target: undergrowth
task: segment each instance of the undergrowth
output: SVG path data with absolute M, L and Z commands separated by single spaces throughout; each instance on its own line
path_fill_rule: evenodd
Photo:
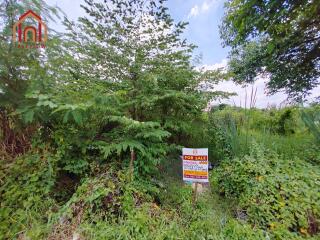
M 260 145 L 254 145 L 250 154 L 240 158 L 236 158 L 231 161 L 227 160 L 222 162 L 215 176 L 215 180 L 218 185 L 220 193 L 224 195 L 228 198 L 237 199 L 237 213 L 247 222 L 253 225 L 269 232 L 276 239 L 295 239 L 306 237 L 314 236 L 319 233 L 320 205 L 320 197 L 319 192 L 320 184 L 320 172 L 318 167 L 297 158 L 289 159 L 284 159 L 275 153 L 269 150 L 264 150 Z

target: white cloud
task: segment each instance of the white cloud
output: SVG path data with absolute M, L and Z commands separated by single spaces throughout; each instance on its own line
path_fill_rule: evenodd
M 227 59 L 223 59 L 220 63 L 214 63 L 216 64 L 208 65 L 206 64 L 199 67 L 198 66 L 199 71 L 200 69 L 206 71 L 210 70 L 214 70 L 218 69 L 223 68 L 223 69 L 227 67 L 227 63 L 228 63 Z
M 195 7 L 194 5 L 190 11 L 189 16 L 188 14 L 189 19 L 190 17 L 194 17 L 198 15 L 199 13 L 199 9 L 198 5 L 195 5 Z
M 261 108 L 266 108 L 269 106 L 274 106 L 274 105 L 278 107 L 283 106 L 287 103 L 287 94 L 280 92 L 273 95 L 268 95 L 267 92 L 268 90 L 266 85 L 269 80 L 267 77 L 258 76 L 254 84 L 244 87 L 238 85 L 231 81 L 225 81 L 221 82 L 214 87 L 213 91 L 223 91 L 238 94 L 235 96 L 233 96 L 228 99 L 225 99 L 212 101 L 211 105 L 222 103 L 244 107 L 245 107 L 245 103 L 249 108 L 250 104 L 250 100 L 253 90 L 253 96 L 256 90 L 256 99 L 254 107 Z M 214 70 L 220 68 L 227 68 L 227 59 L 223 59 L 221 62 L 210 65 L 203 65 L 197 69 L 210 70 Z M 307 99 L 307 101 L 312 101 L 315 97 L 319 96 L 320 86 L 319 86 L 312 90 L 310 95 Z
M 228 99 L 224 99 L 217 101 L 212 102 L 212 105 L 222 103 L 244 107 L 246 106 L 249 107 L 251 100 L 251 95 L 256 96 L 253 100 L 254 104 L 253 103 L 253 107 L 264 108 L 273 105 L 279 106 L 284 104 L 287 98 L 287 95 L 281 92 L 270 96 L 267 95 L 266 82 L 267 84 L 268 79 L 262 77 L 258 77 L 255 83 L 246 87 L 241 87 L 243 86 L 238 85 L 231 81 L 225 81 L 220 83 L 216 85 L 215 90 L 230 92 L 233 92 L 237 94 L 236 96 L 233 96 Z
M 202 4 L 199 5 L 197 4 L 192 7 L 188 15 L 188 18 L 190 18 L 198 16 L 200 14 L 206 13 L 207 12 L 211 9 L 215 8 L 223 1 L 219 0 L 204 0 Z
M 202 12 L 207 12 L 213 4 L 206 1 L 204 2 L 203 3 L 201 7 Z

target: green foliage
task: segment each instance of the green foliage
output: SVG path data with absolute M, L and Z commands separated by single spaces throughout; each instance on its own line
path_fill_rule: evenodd
M 209 115 L 209 127 L 208 131 L 210 147 L 210 155 L 214 160 L 218 162 L 223 159 L 227 158 L 231 158 L 239 154 L 240 148 L 239 150 L 240 144 L 239 131 L 236 125 L 236 123 L 232 115 L 227 114 L 222 116 L 216 116 L 216 112 L 210 112 Z
M 109 1 L 84 1 L 83 9 L 87 13 L 75 23 L 65 19 L 66 33 L 63 39 L 51 31 L 47 49 L 23 51 L 14 47 L 10 39 L 11 23 L 29 7 L 39 13 L 45 20 L 58 13 L 58 9 L 49 7 L 43 0 L 30 0 L 20 3 L 15 0 L 5 0 L 0 6 L 0 17 L 2 23 L 0 45 L 0 116 L 1 123 L 0 142 L 0 185 L 0 239 L 218 239 L 294 239 L 316 233 L 319 216 L 319 171 L 316 167 L 320 158 L 319 149 L 311 134 L 319 141 L 319 128 L 318 105 L 303 109 L 301 121 L 299 109 L 294 107 L 262 110 L 234 108 L 221 106 L 208 114 L 203 111 L 210 100 L 231 95 L 223 92 L 206 91 L 207 87 L 231 76 L 239 82 L 251 82 L 260 71 L 272 72 L 270 88 L 293 86 L 293 91 L 303 91 L 311 88 L 317 73 L 307 61 L 305 76 L 300 67 L 288 75 L 287 71 L 292 65 L 285 66 L 277 73 L 278 58 L 271 62 L 269 53 L 282 53 L 272 47 L 276 41 L 254 38 L 254 44 L 246 44 L 246 21 L 237 26 L 239 20 L 247 18 L 248 1 L 232 2 L 228 6 L 240 7 L 228 13 L 225 27 L 232 30 L 235 26 L 242 38 L 226 42 L 234 46 L 231 64 L 232 74 L 220 71 L 197 71 L 191 64 L 194 45 L 188 43 L 182 36 L 187 23 L 174 23 L 163 0 Z M 175 180 L 181 172 L 181 161 L 177 156 L 182 146 L 205 147 L 209 145 L 210 157 L 221 164 L 212 180 L 212 186 L 218 186 L 228 198 L 222 198 L 209 189 L 193 203 L 192 188 Z M 229 196 L 238 202 L 237 209 L 245 211 L 247 222 L 232 218 L 235 203 L 228 201 Z M 255 140 L 267 148 L 265 152 L 254 146 Z M 226 38 L 238 37 L 236 32 L 226 32 Z M 279 81 L 276 76 L 284 72 L 286 78 Z M 303 16 L 304 9 L 296 13 Z M 310 10 L 312 2 L 305 7 Z M 302 77 L 308 80 L 301 84 Z M 248 155 L 249 148 L 255 150 Z M 280 6 L 270 6 L 276 10 Z M 275 151 L 280 155 L 269 153 Z
M 90 239 L 186 239 L 211 239 L 215 240 L 230 239 L 237 237 L 240 239 L 251 236 L 251 239 L 259 239 L 258 236 L 264 236 L 258 231 L 255 236 L 253 231 L 249 225 L 242 229 L 240 224 L 232 220 L 230 222 L 226 213 L 228 210 L 223 208 L 214 210 L 209 206 L 213 206 L 213 201 L 216 206 L 221 205 L 221 200 L 213 198 L 213 194 L 209 192 L 199 198 L 197 203 L 194 207 L 191 202 L 192 196 L 190 187 L 177 185 L 173 184 L 171 190 L 168 188 L 157 193 L 163 196 L 160 201 L 160 205 L 154 203 L 139 201 L 139 205 L 133 208 L 127 213 L 126 217 L 121 216 L 118 220 L 109 222 L 103 221 L 94 222 L 90 221 L 83 221 L 79 226 L 76 231 L 80 236 Z M 238 230 L 232 230 L 236 225 Z M 135 183 L 141 186 L 140 183 Z
M 320 216 L 320 211 L 319 207 L 320 203 L 319 192 L 318 194 L 320 172 L 314 166 L 296 158 L 289 160 L 281 159 L 275 153 L 266 152 L 256 145 L 252 150 L 251 154 L 246 156 L 241 159 L 237 158 L 232 161 L 224 161 L 217 171 L 217 179 L 220 189 L 226 196 L 239 199 L 239 206 L 245 213 L 249 222 L 268 230 L 272 233 L 281 229 L 283 233 L 282 237 L 291 236 L 289 231 L 303 235 L 314 234 L 318 231 L 314 227 Z
M 292 113 L 291 109 L 287 109 L 280 117 L 279 122 L 279 128 L 278 130 L 279 134 L 283 134 L 294 133 L 293 127 L 289 122 L 291 129 L 287 129 L 289 128 L 287 122 L 291 120 L 292 118 Z
M 41 60 L 45 54 L 45 50 L 43 50 L 44 54 L 42 55 L 38 49 L 28 49 L 28 51 L 20 50 L 22 49 L 16 47 L 14 42 L 11 40 L 12 34 L 12 23 L 18 20 L 19 17 L 28 10 L 32 9 L 36 12 L 41 12 L 42 19 L 49 19 L 54 20 L 53 16 L 58 16 L 59 9 L 51 7 L 44 0 L 28 0 L 23 2 L 15 0 L 4 0 L 0 5 L 0 17 L 2 20 L 0 34 L 1 35 L 0 42 L 0 87 L 1 91 L 0 98 L 0 108 L 9 108 L 14 109 L 24 103 L 24 94 L 32 87 L 34 87 L 33 83 L 37 81 L 41 81 L 40 74 L 44 68 L 41 65 Z
M 86 219 L 94 222 L 103 220 L 106 221 L 111 221 L 116 218 L 126 216 L 134 208 L 135 204 L 139 204 L 139 201 L 142 201 L 143 197 L 143 191 L 139 192 L 133 183 L 128 183 L 128 178 L 124 172 L 114 172 L 112 168 L 108 168 L 108 172 L 93 178 L 83 178 L 75 193 L 73 195 L 68 201 L 60 210 L 56 218 L 63 219 L 64 222 L 73 221 L 73 215 L 82 214 L 79 217 L 81 221 Z
M 252 227 L 248 224 L 241 223 L 238 221 L 234 220 L 230 220 L 226 226 L 223 231 L 223 238 L 220 239 L 235 240 L 250 240 L 265 239 L 269 239 L 268 235 L 263 234 L 265 232 L 260 229 L 252 229 Z
M 0 215 L 0 238 L 5 239 L 15 239 L 23 235 L 33 238 L 40 238 L 45 230 L 44 224 L 50 217 L 56 206 L 55 201 L 50 196 L 51 191 L 55 182 L 57 171 L 57 158 L 44 149 L 37 152 L 32 152 L 24 156 L 17 159 L 14 163 L 10 164 L 0 163 L 5 165 L 1 170 L 0 200 L 1 204 Z
M 271 108 L 269 109 L 245 109 L 228 107 L 223 110 L 218 111 L 214 112 L 215 118 L 224 118 L 228 117 L 233 119 L 238 128 L 259 131 L 265 133 L 277 134 L 282 135 L 291 135 L 297 133 L 304 133 L 306 129 L 301 119 L 300 108 L 294 106 L 278 109 Z
M 292 159 L 296 157 L 303 160 L 315 163 L 315 162 L 319 161 L 319 150 L 312 137 L 308 135 L 304 134 L 295 135 L 287 136 L 278 135 L 267 133 L 262 133 L 258 131 L 250 131 L 248 139 L 249 144 L 252 142 L 257 142 L 265 148 L 270 149 L 281 155 L 281 158 Z M 242 137 L 243 141 L 245 140 L 245 137 Z
M 49 92 L 45 94 L 37 89 L 30 89 L 25 96 L 27 101 L 15 111 L 26 123 L 40 124 L 40 139 L 51 144 L 59 154 L 61 168 L 77 175 L 85 175 L 91 162 L 115 162 L 122 167 L 128 166 L 131 151 L 135 156 L 134 165 L 137 173 L 146 176 L 153 175 L 157 165 L 169 151 L 183 141 L 179 139 L 189 138 L 192 127 L 189 123 L 201 120 L 201 112 L 209 98 L 216 94 L 201 94 L 196 88 L 202 75 L 191 66 L 190 62 L 193 45 L 187 44 L 181 35 L 186 25 L 185 23 L 174 23 L 162 1 L 151 1 L 146 4 L 139 0 L 134 3 L 119 1 L 104 3 L 102 8 L 100 2 L 85 1 L 86 5 L 82 6 L 90 17 L 81 17 L 76 25 L 66 20 L 65 23 L 69 30 L 66 40 L 56 40 L 48 51 L 47 70 L 44 74 L 50 81 L 43 86 Z M 63 65 L 58 61 L 58 57 L 66 60 Z M 155 16 L 149 19 L 146 15 Z M 74 31 L 79 27 L 82 31 Z M 109 33 L 101 36 L 101 32 Z M 119 15 L 116 19 L 115 14 Z
M 317 149 L 317 145 L 313 140 L 311 135 L 305 125 L 302 118 L 300 109 L 296 107 L 288 107 L 281 109 L 248 109 L 246 110 L 238 108 L 227 107 L 222 110 L 214 111 L 209 114 L 211 120 L 209 125 L 210 137 L 210 147 L 213 151 L 211 155 L 218 161 L 231 156 L 241 156 L 248 153 L 251 142 L 258 142 L 266 147 L 275 151 L 284 158 L 293 158 L 296 156 L 301 159 L 311 162 L 318 162 L 319 152 Z M 316 107 L 311 107 L 304 110 L 310 112 L 310 114 L 316 116 L 318 111 Z M 227 129 L 225 126 L 231 123 Z M 232 127 L 234 121 L 235 127 Z
M 275 0 L 269 1 L 247 0 L 241 0 L 237 1 L 229 0 L 226 4 L 226 11 L 220 31 L 225 44 L 232 47 L 230 55 L 230 70 L 233 74 L 233 79 L 238 82 L 245 83 L 253 82 L 258 75 L 267 73 L 271 76 L 268 83 L 269 91 L 274 92 L 285 89 L 292 96 L 304 96 L 319 83 L 319 39 L 317 35 L 319 31 L 319 24 L 313 19 L 317 18 L 319 7 L 319 3 L 315 1 L 309 1 L 305 0 L 301 1 Z
M 320 143 L 320 123 L 319 125 L 320 117 L 320 110 L 316 111 L 314 115 L 305 111 L 302 111 L 302 119 L 307 127 L 308 127 L 309 131 L 312 133 L 316 140 L 319 145 Z
M 34 48 L 28 50 L 19 48 L 16 45 L 12 40 L 12 24 L 17 21 L 22 14 L 31 9 L 38 13 L 41 12 L 42 20 L 53 20 L 58 14 L 60 9 L 51 7 L 44 0 L 28 0 L 24 1 L 10 0 L 3 0 L 0 5 L 0 19 L 1 23 L 0 34 L 0 118 L 1 125 L 0 130 L 0 135 L 1 147 L 8 155 L 13 156 L 25 153 L 30 147 L 31 137 L 33 133 L 33 127 L 23 122 L 30 123 L 33 117 L 33 112 L 29 112 L 24 117 L 24 122 L 21 117 L 14 114 L 16 109 L 25 106 L 27 101 L 25 95 L 31 90 L 39 90 L 49 83 L 51 79 L 43 79 L 45 68 L 42 60 L 46 58 L 46 49 L 41 50 Z M 54 38 L 54 32 L 51 37 Z

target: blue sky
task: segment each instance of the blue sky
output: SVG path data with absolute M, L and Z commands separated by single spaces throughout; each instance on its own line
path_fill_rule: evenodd
M 166 2 L 172 17 L 177 21 L 187 21 L 189 24 L 184 35 L 191 42 L 199 47 L 195 50 L 195 55 L 201 54 L 203 57 L 202 64 L 208 64 L 208 65 L 220 62 L 227 57 L 227 49 L 221 48 L 221 41 L 219 35 L 219 30 L 218 26 L 223 14 L 223 10 L 224 0 L 170 0 Z M 47 0 L 46 2 L 51 5 L 58 5 L 66 14 L 70 19 L 75 20 L 84 13 L 80 6 L 83 1 L 81 0 L 77 1 L 65 0 Z M 60 31 L 64 30 L 63 29 L 62 25 L 58 23 L 57 24 L 51 23 L 51 27 Z
M 217 67 L 224 67 L 227 63 L 228 48 L 223 48 L 219 32 L 219 26 L 224 13 L 224 4 L 225 0 L 168 0 L 167 4 L 170 13 L 176 22 L 181 21 L 187 21 L 189 24 L 184 35 L 190 43 L 192 43 L 198 46 L 195 52 L 195 55 L 202 55 L 202 60 L 200 64 L 208 69 L 213 69 Z M 282 105 L 286 99 L 286 95 L 280 92 L 272 96 L 267 96 L 266 93 L 265 83 L 269 80 L 259 77 L 254 86 L 257 90 L 257 100 L 256 107 L 263 108 L 272 105 Z M 69 19 L 74 20 L 83 15 L 84 15 L 84 10 L 79 6 L 84 0 L 45 0 L 50 5 L 57 5 L 65 12 Z M 216 86 L 216 90 L 234 92 L 238 94 L 238 95 L 228 100 L 223 100 L 220 102 L 239 105 L 244 103 L 246 92 L 250 93 L 252 86 L 248 86 L 246 89 L 234 84 L 230 81 L 226 81 Z M 49 23 L 49 27 L 56 29 L 58 31 L 63 31 L 63 27 L 61 23 L 57 22 L 58 23 Z M 312 92 L 310 99 L 318 95 L 320 91 L 320 86 Z
M 185 35 L 189 41 L 197 45 L 196 55 L 202 53 L 203 59 L 202 64 L 212 64 L 220 62 L 227 57 L 227 49 L 222 48 L 219 32 L 219 25 L 223 16 L 223 12 L 224 0 L 169 0 L 168 3 L 169 10 L 176 21 L 188 21 L 189 25 L 186 31 Z

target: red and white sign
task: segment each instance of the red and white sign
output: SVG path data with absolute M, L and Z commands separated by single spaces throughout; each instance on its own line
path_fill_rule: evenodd
M 208 182 L 208 150 L 207 148 L 195 149 L 187 148 L 183 148 L 182 158 L 183 162 L 183 179 L 184 181 L 195 182 Z

